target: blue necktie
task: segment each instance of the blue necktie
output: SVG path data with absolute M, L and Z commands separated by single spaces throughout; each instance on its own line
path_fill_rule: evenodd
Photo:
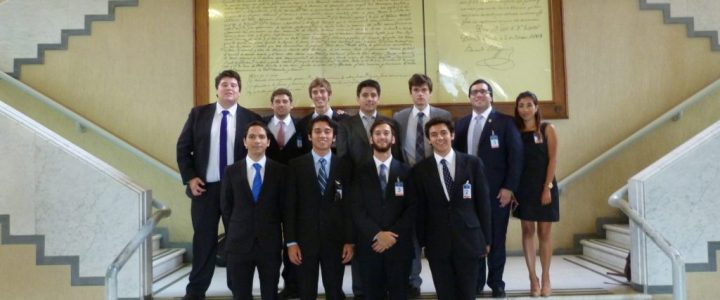
M 422 160 L 425 156 L 424 143 L 424 138 L 423 121 L 424 113 L 420 111 L 417 115 L 416 138 L 415 148 L 416 152 L 415 157 L 415 161 L 416 163 Z
M 325 166 L 326 166 L 326 162 L 325 158 L 320 158 L 319 161 L 320 165 L 321 165 L 319 169 L 318 180 L 320 187 L 321 195 L 324 195 L 327 185 L 327 174 Z
M 443 166 L 443 175 L 445 184 L 448 194 L 448 200 L 450 200 L 452 193 L 453 180 L 450 173 L 449 169 L 447 165 L 448 162 L 444 159 L 443 160 L 442 158 L 441 163 Z
M 387 169 L 386 165 L 382 164 L 380 164 L 379 177 L 380 185 L 383 197 L 384 199 L 387 183 L 387 173 L 386 169 Z
M 258 163 L 254 163 L 253 166 L 255 169 L 255 174 L 252 185 L 252 189 L 253 199 L 256 204 L 258 201 L 262 185 L 262 179 L 260 171 L 262 166 Z
M 220 129 L 219 157 L 219 165 L 220 179 L 223 179 L 225 169 L 227 165 L 227 116 L 230 111 L 224 110 L 222 112 L 223 115 L 221 120 Z

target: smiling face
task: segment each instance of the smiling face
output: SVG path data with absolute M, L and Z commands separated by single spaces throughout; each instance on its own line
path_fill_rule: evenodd
M 284 119 L 290 112 L 293 107 L 292 101 L 288 95 L 284 94 L 279 94 L 273 97 L 271 105 L 274 113 L 276 117 L 280 119 Z
M 478 83 L 470 87 L 469 94 L 469 100 L 472 107 L 475 112 L 479 114 L 485 111 L 489 107 L 493 100 L 489 86 L 485 83 Z
M 450 131 L 447 125 L 443 123 L 439 123 L 431 126 L 428 130 L 429 141 L 433 148 L 436 153 L 442 156 L 446 156 L 450 152 L 454 138 L 454 133 Z
M 323 86 L 318 86 L 311 89 L 310 94 L 313 104 L 315 108 L 324 111 L 327 107 L 330 99 L 331 93 Z
M 376 152 L 380 152 L 385 153 L 389 151 L 391 147 L 395 144 L 395 138 L 391 126 L 388 124 L 381 124 L 376 126 L 372 130 L 372 134 L 370 138 L 370 142 L 373 148 Z
M 312 129 L 308 137 L 312 144 L 313 150 L 317 153 L 322 154 L 327 153 L 330 149 L 335 139 L 335 134 L 333 129 L 329 123 L 322 121 L 318 121 L 313 124 Z
M 237 103 L 240 95 L 240 88 L 237 79 L 230 77 L 223 77 L 219 82 L 217 86 L 216 96 L 218 97 L 218 103 L 224 108 L 228 108 Z
M 534 99 L 529 97 L 525 97 L 518 100 L 516 110 L 517 113 L 524 122 L 534 122 L 538 110 L 538 106 L 535 103 Z
M 247 134 L 243 140 L 244 145 L 248 151 L 248 155 L 256 161 L 263 156 L 270 143 L 267 134 L 266 130 L 261 126 L 254 125 L 248 128 Z

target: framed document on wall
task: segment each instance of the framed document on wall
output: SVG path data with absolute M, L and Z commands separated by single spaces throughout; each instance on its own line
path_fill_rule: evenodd
M 434 80 L 432 104 L 450 110 L 456 116 L 469 114 L 468 93 L 469 84 L 479 77 L 489 81 L 494 87 L 494 107 L 512 115 L 516 95 L 526 90 L 534 91 L 540 99 L 544 115 L 549 118 L 568 118 L 567 112 L 561 0 L 423 0 L 195 0 L 195 104 L 202 104 L 215 101 L 214 75 L 225 69 L 236 69 L 243 77 L 241 99 L 243 106 L 259 111 L 269 111 L 269 96 L 274 89 L 284 87 L 293 91 L 296 110 L 312 107 L 307 90 L 309 82 L 316 77 L 325 77 L 331 82 L 333 89 L 333 106 L 351 109 L 356 105 L 355 86 L 362 80 L 371 78 L 379 81 L 382 88 L 380 108 L 393 110 L 406 107 L 411 103 L 407 81 L 413 73 L 425 73 Z

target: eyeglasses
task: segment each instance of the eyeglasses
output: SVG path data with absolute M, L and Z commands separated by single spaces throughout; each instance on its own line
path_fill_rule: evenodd
M 475 90 L 471 90 L 469 95 L 474 96 L 478 94 L 487 95 L 491 94 L 489 90 L 481 89 L 477 89 Z

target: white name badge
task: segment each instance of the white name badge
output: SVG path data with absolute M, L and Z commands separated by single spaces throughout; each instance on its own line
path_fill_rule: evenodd
M 395 195 L 396 197 L 400 197 L 404 196 L 404 191 L 403 182 L 399 181 L 399 177 L 395 184 Z
M 472 189 L 471 185 L 468 180 L 464 185 L 463 183 L 463 199 L 471 199 L 472 197 Z
M 497 135 L 492 130 L 492 134 L 490 137 L 490 141 L 491 147 L 492 149 L 496 149 L 499 148 L 499 139 Z
M 298 135 L 296 139 L 296 144 L 297 148 L 302 148 L 303 146 L 303 142 L 302 137 Z

